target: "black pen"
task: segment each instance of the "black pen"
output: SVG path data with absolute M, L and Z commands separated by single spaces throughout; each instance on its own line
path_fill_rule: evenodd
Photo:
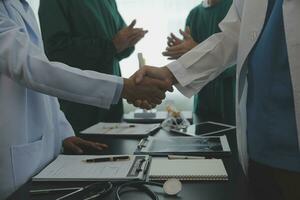
M 83 160 L 88 163 L 103 162 L 121 161 L 123 161 L 130 160 L 130 156 L 111 156 L 113 157 L 108 157 L 98 158 Z

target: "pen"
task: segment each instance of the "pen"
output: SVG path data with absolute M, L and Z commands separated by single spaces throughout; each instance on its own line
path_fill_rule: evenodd
M 89 163 L 102 162 L 106 162 L 119 161 L 123 161 L 130 160 L 130 157 L 128 156 L 115 156 L 111 157 L 105 157 L 101 158 L 87 159 L 83 161 Z
M 175 159 L 205 159 L 205 157 L 197 156 L 190 156 L 176 155 L 168 155 L 168 159 L 172 160 Z
M 37 195 L 46 194 L 54 192 L 60 192 L 73 191 L 81 189 L 80 187 L 76 187 L 72 188 L 60 188 L 46 189 L 34 190 L 30 190 L 30 194 L 33 195 Z

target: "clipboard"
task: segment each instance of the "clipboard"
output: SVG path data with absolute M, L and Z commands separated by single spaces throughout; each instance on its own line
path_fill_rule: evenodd
M 84 160 L 90 159 L 112 157 L 118 155 L 97 156 L 75 155 L 60 155 L 52 162 L 38 174 L 31 179 L 34 181 L 56 181 L 60 182 L 67 181 L 118 181 L 141 180 L 145 180 L 148 168 L 148 166 L 151 161 L 150 157 L 146 155 L 127 155 L 131 158 L 129 160 L 101 162 L 93 163 L 88 163 Z
M 160 124 L 146 124 L 126 123 L 106 123 L 100 122 L 80 132 L 82 133 L 79 134 L 88 135 L 98 135 L 110 137 L 136 137 L 141 138 L 150 135 L 154 133 L 161 128 Z
M 157 138 L 150 136 L 141 140 L 138 145 L 135 151 L 135 155 L 147 155 L 156 156 L 179 155 L 189 155 L 214 157 L 221 156 L 227 156 L 231 154 L 231 151 L 228 142 L 227 138 L 224 134 L 224 136 L 217 136 L 195 137 L 188 137 L 184 136 L 161 138 Z

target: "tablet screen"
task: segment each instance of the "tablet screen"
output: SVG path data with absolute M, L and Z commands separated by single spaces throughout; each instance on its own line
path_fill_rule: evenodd
M 208 135 L 220 132 L 229 130 L 234 129 L 234 127 L 229 125 L 222 124 L 210 122 L 206 122 L 198 124 L 189 126 L 187 128 L 177 129 L 171 129 L 171 131 L 178 133 L 189 135 L 197 136 L 198 135 Z

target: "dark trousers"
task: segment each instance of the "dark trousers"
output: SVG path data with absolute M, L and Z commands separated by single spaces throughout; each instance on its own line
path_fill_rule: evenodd
M 250 186 L 257 200 L 300 200 L 300 173 L 275 168 L 264 165 L 251 160 L 249 163 L 249 171 L 248 171 Z

